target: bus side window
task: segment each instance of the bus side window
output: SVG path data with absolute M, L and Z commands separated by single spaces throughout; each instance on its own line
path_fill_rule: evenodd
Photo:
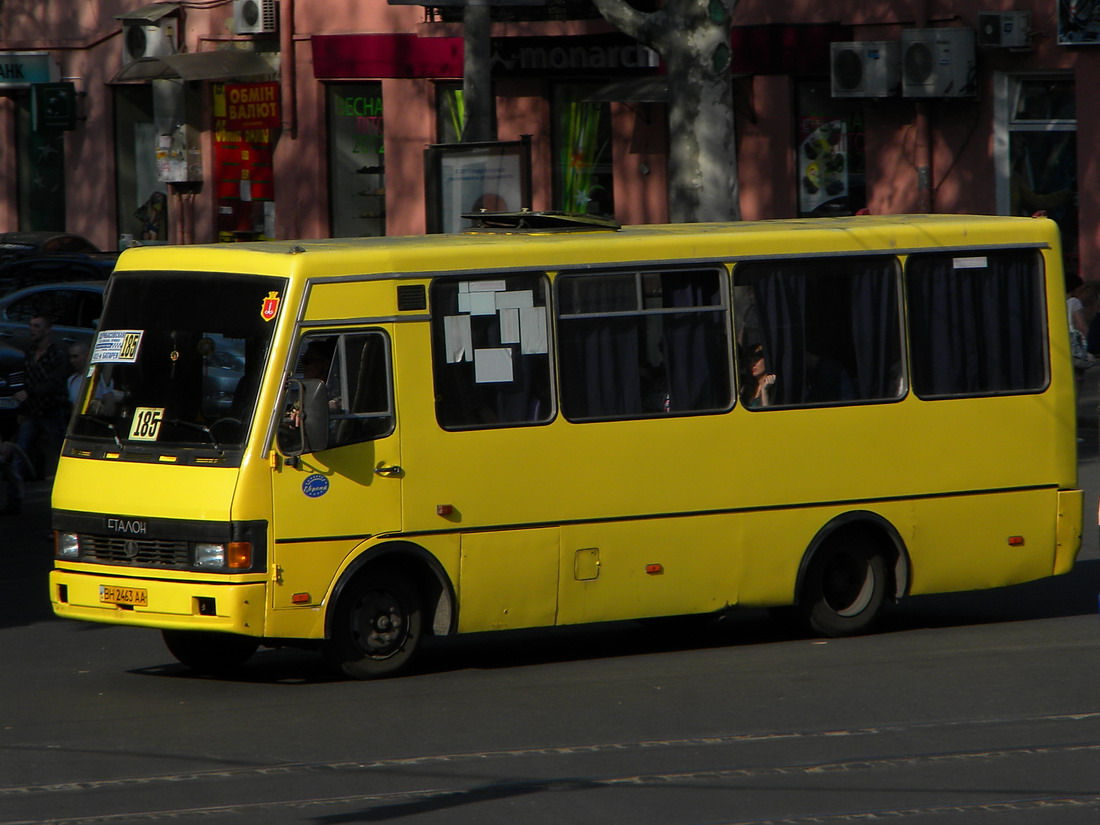
M 384 437 L 392 433 L 395 425 L 388 337 L 379 330 L 322 335 L 310 334 L 302 339 L 293 377 L 322 380 L 325 384 L 329 409 L 329 449 Z M 284 423 L 293 419 L 292 409 L 297 400 L 287 395 Z
M 741 396 L 748 407 L 779 407 L 832 405 L 895 400 L 904 395 L 906 385 L 903 364 L 898 262 L 892 255 L 852 258 L 761 261 L 738 264 L 734 272 L 739 370 L 742 379 Z M 752 365 L 763 358 L 769 383 L 765 394 L 752 392 L 747 382 L 757 380 Z
M 572 422 L 722 412 L 732 407 L 732 370 L 725 279 L 720 270 L 713 268 L 561 274 L 556 282 L 557 322 L 563 413 Z
M 540 424 L 553 420 L 554 412 L 548 333 L 546 277 L 536 274 L 498 275 L 476 279 L 439 279 L 431 285 L 432 363 L 437 420 L 444 429 L 457 430 Z
M 1034 250 L 991 250 L 981 254 L 922 253 L 910 255 L 906 262 L 907 293 L 915 393 L 924 398 L 1034 392 L 1043 389 L 1047 380 L 1046 330 L 1043 268 L 1040 254 Z

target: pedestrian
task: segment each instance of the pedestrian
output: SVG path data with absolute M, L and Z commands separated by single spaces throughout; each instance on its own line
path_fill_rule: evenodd
M 41 449 L 44 475 L 52 477 L 63 439 L 68 402 L 67 395 L 68 359 L 65 350 L 52 340 L 52 319 L 41 315 L 30 318 L 28 326 L 28 346 L 24 362 L 24 386 L 13 395 L 18 404 L 18 420 L 14 443 L 14 453 L 8 485 L 7 503 L 0 514 L 16 514 L 22 511 L 24 481 L 30 472 L 30 454 L 36 447 Z

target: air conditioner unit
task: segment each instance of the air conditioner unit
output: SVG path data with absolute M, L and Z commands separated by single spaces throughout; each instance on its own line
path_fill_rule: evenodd
M 979 12 L 978 17 L 978 30 L 977 41 L 979 46 L 1015 49 L 1026 49 L 1030 47 L 1030 13 L 1023 11 L 1010 11 L 1008 12 Z
M 173 18 L 163 18 L 154 22 L 142 20 L 123 20 L 122 62 L 125 66 L 143 58 L 158 57 L 175 54 L 178 48 L 177 19 Z
M 859 42 L 835 42 L 831 44 L 831 92 L 833 97 L 878 97 L 897 96 L 900 91 L 900 43 L 896 41 L 863 41 Z
M 972 97 L 977 95 L 974 30 L 962 27 L 934 29 L 911 29 L 902 31 L 902 93 L 904 97 L 924 98 L 935 97 Z
M 276 0 L 234 0 L 233 12 L 234 16 L 234 31 L 238 34 L 254 34 L 275 33 L 277 29 L 277 17 Z

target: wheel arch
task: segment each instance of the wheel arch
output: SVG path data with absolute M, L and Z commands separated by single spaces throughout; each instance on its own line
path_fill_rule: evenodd
M 869 511 L 851 511 L 835 517 L 826 523 L 813 538 L 802 558 L 796 579 L 794 595 L 796 605 L 801 600 L 809 569 L 822 549 L 830 543 L 847 535 L 858 534 L 871 540 L 884 552 L 892 578 L 892 595 L 895 600 L 905 597 L 909 588 L 911 565 L 908 550 L 902 537 L 892 523 L 880 514 Z
M 420 593 L 427 614 L 425 625 L 433 635 L 441 636 L 452 635 L 457 625 L 457 601 L 452 582 L 437 558 L 421 546 L 405 540 L 396 540 L 372 546 L 353 560 L 343 572 L 332 591 L 325 614 L 325 638 L 331 638 L 336 609 L 349 585 L 379 569 L 399 570 L 408 577 Z

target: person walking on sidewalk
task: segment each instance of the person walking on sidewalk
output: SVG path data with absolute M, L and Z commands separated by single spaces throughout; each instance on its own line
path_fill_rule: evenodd
M 7 503 L 0 514 L 15 514 L 21 512 L 24 480 L 29 473 L 29 454 L 36 445 L 41 445 L 44 475 L 51 475 L 60 451 L 68 408 L 67 395 L 68 360 L 64 349 L 52 340 L 52 320 L 45 316 L 37 315 L 30 319 L 28 327 L 29 337 L 24 363 L 24 387 L 13 395 L 19 404 L 17 427 L 14 442 L 15 448 L 8 483 Z

